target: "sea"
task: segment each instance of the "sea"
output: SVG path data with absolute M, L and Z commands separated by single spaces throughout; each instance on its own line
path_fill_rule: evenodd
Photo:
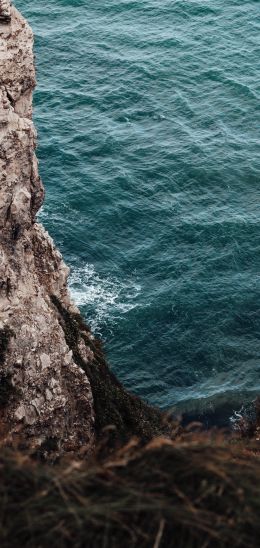
M 192 413 L 221 410 L 229 419 L 260 393 L 260 139 L 260 2 L 256 0 L 32 0 L 15 0 L 15 5 L 29 21 L 35 34 L 35 49 L 38 85 L 34 95 L 34 119 L 38 132 L 38 154 L 40 171 L 46 190 L 46 199 L 38 217 L 50 233 L 71 269 L 69 283 L 72 296 L 95 334 L 102 340 L 110 366 L 127 388 L 147 401 L 164 409 Z

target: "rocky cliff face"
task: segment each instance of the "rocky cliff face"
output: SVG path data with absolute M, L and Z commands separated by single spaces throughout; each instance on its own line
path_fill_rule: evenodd
M 38 172 L 37 160 L 35 154 L 36 134 L 32 119 L 32 94 L 35 84 L 35 73 L 33 59 L 33 35 L 27 23 L 8 0 L 0 0 L 0 444 L 13 444 L 27 448 L 42 456 L 54 458 L 68 452 L 87 455 L 92 451 L 96 441 L 108 440 L 107 448 L 126 441 L 135 434 L 145 440 L 168 429 L 159 411 L 151 408 L 139 399 L 129 394 L 110 371 L 104 359 L 100 343 L 96 341 L 71 300 L 67 288 L 68 270 L 49 236 L 35 217 L 43 201 L 44 191 Z
M 67 345 L 58 310 L 53 303 L 53 297 L 68 311 L 78 313 L 70 300 L 67 288 L 68 270 L 50 238 L 41 225 L 36 222 L 35 216 L 43 201 L 44 191 L 38 172 L 37 160 L 35 154 L 36 134 L 32 119 L 32 94 L 35 84 L 35 72 L 33 60 L 33 34 L 26 21 L 6 0 L 1 0 L 0 5 L 0 440 L 23 440 L 31 449 L 51 444 L 59 453 L 75 450 L 90 451 L 93 444 L 94 411 L 91 387 L 85 372 L 74 361 L 72 351 Z M 92 360 L 93 354 L 86 344 L 78 340 L 78 349 L 85 361 Z

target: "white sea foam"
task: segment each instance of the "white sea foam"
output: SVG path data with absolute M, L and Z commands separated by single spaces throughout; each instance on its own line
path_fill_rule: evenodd
M 86 307 L 87 320 L 95 334 L 102 334 L 102 329 L 106 324 L 112 326 L 122 316 L 137 306 L 137 297 L 141 290 L 141 285 L 134 279 L 128 279 L 123 282 L 111 277 L 105 278 L 101 277 L 96 271 L 94 265 L 88 264 L 83 267 L 75 267 L 71 269 L 71 274 L 69 280 L 69 286 L 74 302 L 80 307 Z

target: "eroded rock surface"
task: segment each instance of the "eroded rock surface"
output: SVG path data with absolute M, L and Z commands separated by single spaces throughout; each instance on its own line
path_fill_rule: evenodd
M 0 22 L 3 23 L 10 23 L 11 19 L 11 8 L 10 1 L 8 0 L 0 0 Z
M 4 12 L 4 22 L 0 20 L 0 444 L 14 444 L 31 450 L 38 455 L 53 459 L 69 452 L 84 456 L 92 452 L 95 443 L 106 452 L 136 436 L 146 441 L 163 433 L 168 435 L 171 431 L 171 426 L 159 410 L 151 407 L 141 400 L 127 392 L 110 370 L 105 360 L 100 342 L 96 341 L 70 298 L 67 288 L 68 270 L 51 239 L 42 226 L 36 222 L 35 216 L 43 201 L 44 191 L 38 172 L 38 166 L 35 154 L 36 134 L 32 119 L 32 94 L 35 84 L 35 72 L 33 60 L 33 34 L 27 23 L 8 0 L 0 0 L 0 14 Z
M 68 270 L 49 236 L 40 224 L 36 223 L 35 216 L 43 201 L 44 191 L 38 172 L 37 160 L 35 154 L 36 134 L 32 119 L 32 94 L 35 83 L 35 72 L 33 60 L 33 37 L 31 29 L 16 9 L 6 0 L 1 0 L 0 5 L 0 16 L 10 10 L 11 21 L 0 22 L 0 441 L 23 444 L 34 449 L 51 445 L 58 454 L 74 451 L 90 452 L 93 446 L 94 417 L 92 391 L 86 373 L 74 360 L 72 352 L 67 344 L 58 309 L 53 304 L 53 295 L 69 313 L 77 313 L 67 291 Z M 84 340 L 84 364 L 92 360 L 93 354 Z

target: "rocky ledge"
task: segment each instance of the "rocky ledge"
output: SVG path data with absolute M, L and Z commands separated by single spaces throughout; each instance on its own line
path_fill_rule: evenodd
M 15 444 L 43 454 L 53 453 L 58 456 L 70 452 L 88 454 L 92 452 L 96 439 L 102 437 L 105 429 L 113 430 L 115 438 L 125 439 L 134 434 L 141 435 L 145 440 L 161 430 L 161 414 L 127 393 L 108 369 L 99 344 L 94 338 L 70 298 L 67 287 L 68 270 L 50 237 L 35 218 L 44 198 L 44 190 L 39 175 L 36 154 L 36 133 L 32 120 L 32 95 L 35 84 L 35 73 L 33 53 L 33 35 L 29 26 L 16 9 L 6 0 L 0 0 L 0 440 L 2 444 Z

